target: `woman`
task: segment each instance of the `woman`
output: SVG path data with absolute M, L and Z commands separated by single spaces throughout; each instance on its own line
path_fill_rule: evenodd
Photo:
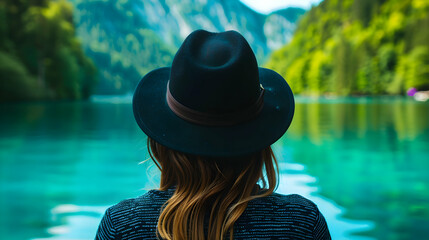
M 99 226 L 96 239 L 310 239 L 331 239 L 324 217 L 314 203 L 298 195 L 282 195 L 273 193 L 277 185 L 277 162 L 270 146 L 284 134 L 293 119 L 294 101 L 292 92 L 285 80 L 274 71 L 258 67 L 254 54 L 246 40 L 236 31 L 217 33 L 198 30 L 188 36 L 178 51 L 170 68 L 156 69 L 143 77 L 136 89 L 133 100 L 133 111 L 138 124 L 148 137 L 148 151 L 161 172 L 160 190 L 152 190 L 140 197 L 123 201 L 107 210 Z

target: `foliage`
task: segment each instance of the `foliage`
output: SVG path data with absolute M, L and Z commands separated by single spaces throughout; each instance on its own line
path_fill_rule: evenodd
M 97 88 L 96 92 L 100 94 L 111 94 L 126 93 L 133 90 L 141 76 L 156 68 L 170 65 L 174 56 L 175 48 L 168 45 L 154 31 L 150 30 L 147 24 L 139 14 L 135 1 L 124 0 L 88 1 L 72 0 L 76 10 L 75 21 L 78 27 L 78 35 L 82 40 L 86 53 L 93 59 L 99 70 L 100 83 Z
M 99 70 L 100 83 L 97 89 L 98 94 L 119 94 L 133 91 L 141 77 L 153 69 L 171 65 L 175 53 L 186 36 L 192 31 L 198 29 L 204 29 L 215 32 L 234 29 L 244 34 L 260 62 L 264 61 L 272 48 L 278 48 L 290 39 L 296 20 L 306 11 L 299 8 L 291 8 L 275 12 L 270 17 L 255 12 L 237 0 L 226 1 L 222 0 L 202 1 L 196 0 L 155 0 L 151 1 L 131 0 L 94 0 L 90 1 L 82 0 L 70 0 L 75 8 L 75 19 L 78 35 L 82 40 L 85 52 L 93 59 Z
M 37 99 L 43 95 L 43 90 L 37 84 L 36 80 L 28 73 L 27 69 L 23 66 L 21 62 L 14 57 L 10 55 L 0 52 L 0 62 L 2 63 L 0 66 L 0 99 L 4 101 L 21 100 Z
M 295 93 L 311 95 L 331 94 L 340 95 L 350 95 L 403 94 L 409 87 L 415 87 L 420 90 L 429 89 L 429 1 L 419 0 L 325 0 L 318 6 L 311 9 L 301 20 L 291 42 L 278 51 L 274 52 L 266 65 L 281 73 L 290 84 Z
M 0 2 L 0 16 L 2 20 L 0 24 L 0 56 L 2 64 L 0 68 L 1 93 L 0 101 L 44 99 L 81 99 L 89 97 L 95 85 L 95 74 L 96 70 L 91 60 L 84 55 L 80 43 L 75 37 L 72 8 L 70 4 L 63 0 L 59 1 L 41 0 L 36 1 L 24 0 L 17 1 L 13 0 L 8 0 Z

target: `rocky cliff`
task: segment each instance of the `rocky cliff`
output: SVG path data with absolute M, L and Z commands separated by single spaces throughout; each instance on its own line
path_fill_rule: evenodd
M 155 68 L 170 65 L 175 52 L 185 37 L 195 29 L 204 29 L 212 31 L 236 30 L 243 34 L 249 42 L 255 53 L 260 64 L 264 62 L 271 51 L 287 43 L 291 37 L 298 17 L 304 13 L 304 9 L 294 8 L 265 15 L 259 14 L 237 0 L 123 0 L 119 1 L 115 0 L 94 1 L 72 0 L 76 10 L 75 19 L 78 36 L 82 39 L 82 43 L 87 54 L 93 58 L 100 71 L 100 84 L 97 93 L 122 93 L 131 91 L 142 75 Z

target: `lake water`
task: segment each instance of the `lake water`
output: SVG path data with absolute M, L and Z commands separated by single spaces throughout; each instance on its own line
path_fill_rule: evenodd
M 318 99 L 297 98 L 296 113 L 290 131 L 273 146 L 280 162 L 280 183 L 277 193 L 298 193 L 316 202 L 327 220 L 333 239 L 429 239 L 429 103 L 419 103 L 405 98 L 370 98 Z M 95 97 L 91 102 L 78 102 L 19 104 L 0 105 L 0 239 L 92 239 L 102 215 L 107 207 L 123 199 L 138 196 L 157 186 L 160 174 L 150 161 L 138 164 L 147 158 L 145 136 L 134 122 L 129 98 L 111 98 Z

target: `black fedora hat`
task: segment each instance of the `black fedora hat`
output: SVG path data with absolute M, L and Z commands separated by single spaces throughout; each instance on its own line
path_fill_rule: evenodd
M 294 101 L 293 94 L 289 86 L 282 76 L 271 70 L 258 67 L 256 59 L 250 46 L 241 34 L 235 31 L 213 33 L 202 30 L 198 30 L 193 32 L 186 38 L 176 54 L 171 67 L 160 68 L 152 71 L 143 77 L 136 88 L 133 99 L 133 108 L 135 119 L 142 130 L 151 138 L 165 146 L 178 151 L 198 155 L 217 157 L 238 156 L 252 153 L 264 149 L 279 139 L 290 126 L 294 111 Z

